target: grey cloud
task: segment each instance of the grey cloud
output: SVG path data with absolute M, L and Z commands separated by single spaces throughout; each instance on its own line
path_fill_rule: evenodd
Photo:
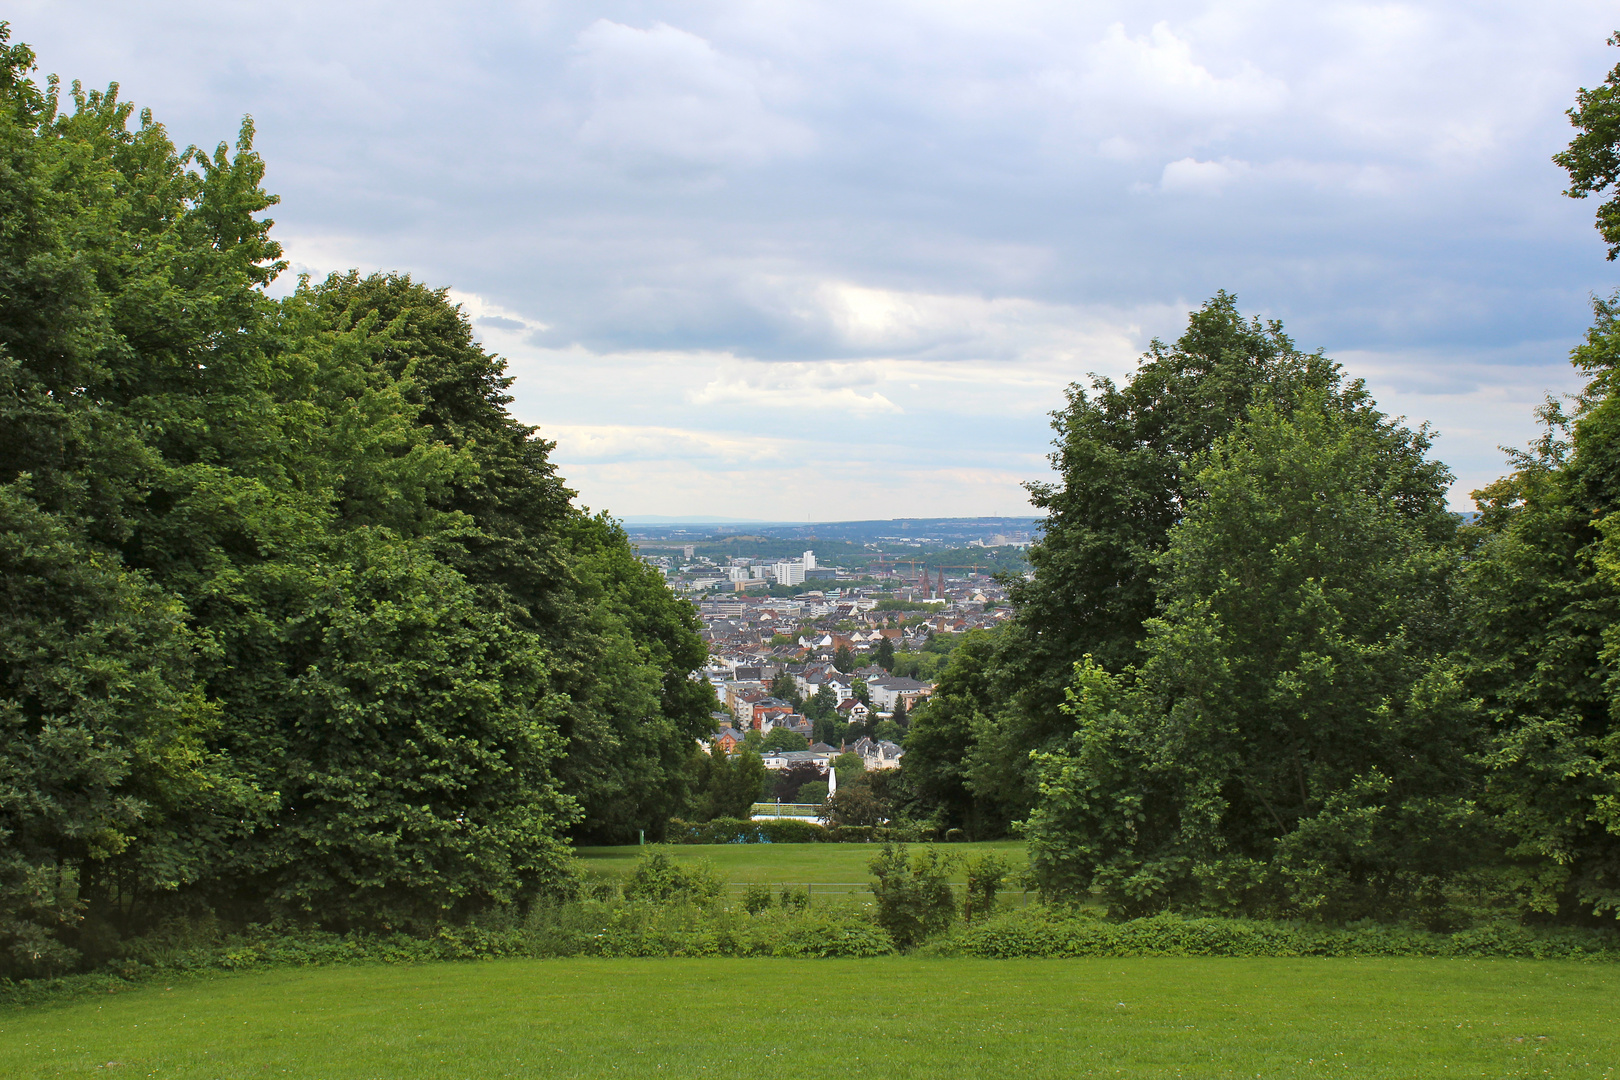
M 485 316 L 483 327 L 539 326 L 526 347 L 725 354 L 787 364 L 893 356 L 1021 369 L 1104 316 L 1139 338 L 1178 331 L 1176 311 L 1227 287 L 1252 311 L 1283 319 L 1302 346 L 1358 356 L 1403 354 L 1431 385 L 1463 395 L 1502 372 L 1549 371 L 1586 323 L 1586 295 L 1616 281 L 1590 228 L 1590 206 L 1568 202 L 1549 156 L 1569 137 L 1562 110 L 1620 56 L 1602 45 L 1613 12 L 1595 1 L 1383 4 L 1205 0 L 921 6 L 881 2 L 762 6 L 738 2 L 398 3 L 235 5 L 176 0 L 107 5 L 86 0 L 18 0 L 10 14 L 15 38 L 35 44 L 45 68 L 94 83 L 120 79 L 126 97 L 152 107 L 180 141 L 212 145 L 254 113 L 292 255 L 314 269 L 389 267 L 480 295 L 515 317 Z M 976 455 L 995 438 L 1039 450 L 1047 434 L 1021 414 L 937 445 Z M 945 412 L 906 400 L 891 429 L 919 440 Z M 905 298 L 876 315 L 851 309 L 844 288 Z M 690 423 L 734 424 L 725 407 L 686 406 Z M 1075 376 L 1086 370 L 1089 345 L 1074 347 Z M 576 406 L 545 397 L 554 417 Z

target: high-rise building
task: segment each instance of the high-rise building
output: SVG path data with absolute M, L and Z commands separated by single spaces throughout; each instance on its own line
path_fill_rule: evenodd
M 802 563 L 805 571 L 816 569 L 816 563 L 813 551 L 808 550 L 803 553 Z
M 804 574 L 805 568 L 803 563 L 798 561 L 781 561 L 775 565 L 776 579 L 779 584 L 788 585 L 801 584 L 805 579 Z

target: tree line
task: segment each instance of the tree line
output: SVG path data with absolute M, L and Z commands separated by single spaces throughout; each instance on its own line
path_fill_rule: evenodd
M 177 149 L 160 123 L 108 91 L 34 81 L 34 56 L 0 24 L 0 977 L 55 971 L 173 917 L 401 930 L 544 894 L 568 877 L 568 837 L 624 841 L 684 810 L 694 782 L 692 747 L 711 728 L 712 688 L 690 675 L 705 659 L 695 612 L 639 561 L 612 519 L 577 509 L 549 457 L 553 446 L 509 414 L 505 364 L 483 350 L 447 294 L 399 275 L 338 274 L 272 299 L 265 287 L 284 270 L 250 121 L 233 147 Z
M 1035 574 L 1012 585 L 1015 616 L 1001 633 L 972 635 L 956 649 L 931 701 L 914 714 L 902 770 L 909 813 L 983 838 L 1023 831 L 1042 891 L 1059 900 L 1100 896 L 1118 914 L 1173 910 L 1321 919 L 1416 918 L 1440 925 L 1483 916 L 1611 924 L 1620 911 L 1620 546 L 1620 400 L 1620 296 L 1594 302 L 1595 321 L 1571 357 L 1587 381 L 1579 394 L 1541 406 L 1542 437 L 1511 457 L 1509 474 L 1475 493 L 1477 516 L 1448 512 L 1449 472 L 1430 456 L 1431 433 L 1380 413 L 1365 387 L 1320 352 L 1302 353 L 1278 323 L 1245 318 L 1225 292 L 1196 311 L 1175 343 L 1154 342 L 1128 379 L 1074 385 L 1054 421 L 1056 482 L 1028 486 L 1046 517 L 1044 540 L 1029 551 Z M 1620 171 L 1620 65 L 1597 91 L 1582 90 L 1570 117 L 1580 134 L 1555 160 L 1569 170 L 1575 198 L 1612 189 Z M 1611 260 L 1620 245 L 1616 198 L 1598 212 Z

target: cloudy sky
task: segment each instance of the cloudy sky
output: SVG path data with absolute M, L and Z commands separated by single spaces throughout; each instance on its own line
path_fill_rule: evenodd
M 1221 288 L 1367 380 L 1385 409 L 1437 427 L 1437 452 L 1458 476 L 1452 504 L 1502 471 L 1498 446 L 1530 439 L 1534 403 L 1577 386 L 1566 355 L 1588 322 L 1588 296 L 1620 284 L 1590 223 L 1594 204 L 1562 198 L 1563 174 L 1547 159 L 1570 138 L 1563 110 L 1616 62 L 1612 5 L 1582 0 L 1436 0 L 1427 3 L 1137 2 L 513 3 L 11 0 L 6 18 L 50 70 L 150 106 L 178 142 L 213 146 L 252 113 L 275 193 L 277 233 L 297 271 L 396 269 L 454 291 L 488 346 L 511 361 L 518 416 L 543 428 L 581 502 L 622 515 L 708 515 L 793 520 L 1029 512 L 1019 481 L 1047 476 L 1048 418 L 1070 380 L 1127 373 L 1150 338 L 1176 336 L 1189 310 Z

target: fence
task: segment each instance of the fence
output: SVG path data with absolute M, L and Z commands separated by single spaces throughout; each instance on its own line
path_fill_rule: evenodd
M 754 803 L 749 814 L 753 820 L 776 818 L 792 818 L 802 820 L 819 820 L 821 804 L 787 803 Z
M 859 896 L 870 898 L 872 881 L 850 883 L 829 882 L 781 881 L 729 882 L 724 884 L 729 895 L 742 895 L 748 888 L 764 885 L 774 894 L 778 894 L 785 889 L 804 888 L 808 899 Z M 998 895 L 998 902 L 1013 901 L 1013 906 L 1022 907 L 1029 903 L 1029 890 L 1002 889 Z M 950 882 L 950 887 L 960 896 L 965 893 L 966 884 L 962 882 Z

